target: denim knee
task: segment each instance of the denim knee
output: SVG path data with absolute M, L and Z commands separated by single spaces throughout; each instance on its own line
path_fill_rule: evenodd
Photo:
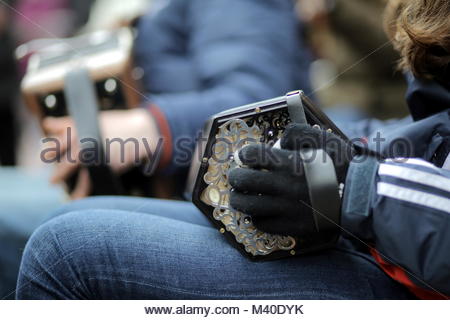
M 80 227 L 77 222 L 87 212 L 74 212 L 69 214 L 55 218 L 41 225 L 32 235 L 27 243 L 23 254 L 16 291 L 16 297 L 19 299 L 53 299 L 58 298 L 65 299 L 82 298 L 76 296 L 73 289 L 76 285 L 76 273 L 71 262 L 75 259 L 79 251 L 77 247 L 76 230 Z

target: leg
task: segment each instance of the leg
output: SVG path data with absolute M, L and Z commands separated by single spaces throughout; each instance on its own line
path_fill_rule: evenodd
M 185 201 L 174 201 L 155 199 L 132 197 L 102 196 L 98 196 L 72 202 L 60 208 L 51 214 L 47 220 L 64 214 L 70 212 L 97 209 L 114 210 L 143 213 L 161 216 L 187 222 L 210 227 L 211 225 L 207 219 L 192 203 Z
M 26 247 L 21 267 L 17 290 L 17 298 L 22 299 L 185 299 L 343 299 L 409 298 L 406 290 L 386 276 L 377 266 L 366 259 L 342 251 L 332 250 L 320 254 L 263 263 L 250 262 L 227 243 L 221 234 L 212 228 L 158 216 L 133 212 L 105 210 L 90 210 L 69 213 L 56 218 L 41 226 L 33 235 Z

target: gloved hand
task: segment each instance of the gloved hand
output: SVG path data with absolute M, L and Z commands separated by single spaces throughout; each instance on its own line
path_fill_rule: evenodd
M 351 144 L 332 133 L 306 125 L 293 124 L 287 127 L 281 141 L 281 149 L 276 149 L 264 144 L 247 146 L 239 151 L 239 159 L 245 167 L 231 169 L 229 173 L 229 182 L 233 188 L 230 198 L 230 203 L 233 208 L 251 216 L 253 223 L 258 229 L 271 234 L 299 236 L 308 236 L 317 232 L 315 227 L 313 213 L 301 157 L 298 150 L 307 149 L 324 149 L 334 162 L 338 183 L 344 183 L 350 162 L 355 152 Z
M 341 138 L 333 133 L 317 128 L 312 127 L 307 124 L 290 124 L 287 127 L 281 141 L 281 148 L 284 149 L 296 151 L 303 149 L 324 149 L 333 161 L 336 171 L 337 178 L 339 183 L 344 183 L 346 177 L 349 164 L 356 152 L 351 143 L 345 141 Z

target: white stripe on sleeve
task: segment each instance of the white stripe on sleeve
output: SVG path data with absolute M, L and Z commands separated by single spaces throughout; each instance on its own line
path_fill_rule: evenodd
M 391 198 L 392 198 L 427 207 L 448 213 L 450 214 L 450 199 L 424 192 L 410 189 L 392 184 L 381 182 L 377 183 L 377 194 Z
M 415 169 L 402 166 L 387 164 L 385 163 L 380 165 L 378 171 L 379 175 L 386 176 L 390 176 L 398 178 L 416 183 L 425 185 L 429 186 L 449 192 L 450 192 L 450 179 L 439 175 Z
M 428 168 L 434 169 L 438 171 L 439 170 L 437 167 L 430 163 L 422 159 L 418 158 L 395 158 L 391 159 L 387 159 L 386 162 L 392 163 L 409 164 L 427 167 Z

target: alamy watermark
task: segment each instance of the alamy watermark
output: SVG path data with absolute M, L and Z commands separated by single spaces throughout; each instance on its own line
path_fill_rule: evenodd
M 69 152 L 62 152 L 63 142 L 54 137 L 43 138 L 42 141 L 45 145 L 40 154 L 41 161 L 45 163 L 57 163 L 63 160 L 68 162 L 89 165 L 119 163 L 131 166 L 143 166 L 145 174 L 151 175 L 157 167 L 166 146 L 164 139 L 160 138 L 155 141 L 150 141 L 145 138 L 140 139 L 134 138 L 123 139 L 119 137 L 108 138 L 101 142 L 89 137 L 85 137 L 77 140 L 78 147 L 76 155 L 72 151 L 72 134 L 70 126 L 67 131 L 65 144 Z M 313 161 L 317 158 L 316 149 L 325 149 L 332 159 L 336 166 L 353 161 L 362 162 L 372 156 L 382 156 L 386 158 L 393 158 L 397 161 L 402 162 L 407 158 L 415 156 L 414 145 L 410 139 L 400 138 L 389 140 L 384 137 L 378 132 L 369 139 L 361 138 L 345 141 L 335 135 L 329 134 L 324 134 L 318 137 L 307 136 L 303 137 L 296 137 L 290 148 L 295 149 L 311 149 L 310 158 L 300 160 L 296 157 L 292 158 L 295 168 L 301 168 L 300 162 Z M 198 135 L 195 139 L 191 137 L 181 137 L 172 142 L 173 148 L 171 162 L 178 167 L 188 167 L 192 161 L 202 161 L 205 156 L 204 151 L 219 164 L 228 162 L 236 156 L 236 151 L 247 145 L 261 144 L 260 141 L 248 138 L 237 141 L 233 141 L 227 138 L 217 138 L 214 142 L 214 147 L 205 137 Z M 285 164 L 286 160 L 282 157 L 282 153 L 270 147 L 258 147 L 258 152 L 246 157 L 247 164 L 251 164 L 252 158 L 259 164 L 267 162 L 273 166 Z M 215 152 L 219 146 L 221 152 Z M 55 155 L 49 158 L 49 154 Z M 112 152 L 113 148 L 117 152 Z

